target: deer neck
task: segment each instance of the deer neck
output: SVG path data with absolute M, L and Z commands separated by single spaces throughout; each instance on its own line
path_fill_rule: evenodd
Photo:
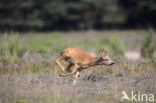
M 101 57 L 93 57 L 93 61 L 88 64 L 89 66 L 93 66 L 98 65 L 97 62 L 100 58 Z
M 101 57 L 94 57 L 94 61 L 98 61 L 100 58 Z

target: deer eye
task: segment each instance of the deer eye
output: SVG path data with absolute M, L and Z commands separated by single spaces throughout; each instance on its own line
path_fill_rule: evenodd
M 103 61 L 109 61 L 109 59 L 103 59 Z

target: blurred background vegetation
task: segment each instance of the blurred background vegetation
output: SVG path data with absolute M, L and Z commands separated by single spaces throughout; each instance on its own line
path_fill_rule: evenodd
M 137 93 L 154 93 L 156 96 L 156 91 L 155 87 L 156 83 L 156 25 L 156 0 L 0 0 L 0 103 L 77 103 L 121 103 L 120 99 L 122 91 L 134 91 Z M 56 65 L 55 61 L 62 50 L 69 47 L 78 48 L 96 57 L 100 57 L 103 48 L 108 48 L 110 57 L 116 64 L 112 66 L 96 66 L 86 70 L 82 71 L 76 87 L 72 87 L 70 83 L 75 79 L 71 77 L 61 78 L 57 75 L 62 73 L 61 69 Z M 67 63 L 63 61 L 60 62 L 67 68 Z M 128 102 L 121 102 L 124 103 L 130 103 Z
M 36 30 L 40 31 L 55 30 L 79 30 L 94 29 L 98 30 L 105 29 L 115 29 L 113 28 L 122 29 L 133 29 L 153 27 L 154 29 L 156 26 L 156 1 L 154 0 L 0 0 L 0 31 L 13 31 L 11 30 L 19 31 Z

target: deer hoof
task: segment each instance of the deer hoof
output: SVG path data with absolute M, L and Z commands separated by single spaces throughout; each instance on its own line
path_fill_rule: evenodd
M 61 74 L 58 75 L 61 77 L 63 77 L 63 75 Z

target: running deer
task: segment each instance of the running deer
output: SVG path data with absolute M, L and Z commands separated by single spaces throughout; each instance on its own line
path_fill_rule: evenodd
M 101 57 L 94 57 L 85 52 L 82 51 L 76 48 L 67 48 L 65 49 L 61 52 L 59 57 L 56 59 L 56 63 L 57 63 L 60 68 L 61 66 L 62 71 L 66 71 L 69 73 L 60 74 L 61 77 L 67 76 L 75 74 L 75 78 L 73 82 L 73 85 L 77 84 L 76 83 L 77 78 L 78 78 L 81 71 L 81 70 L 86 69 L 89 67 L 99 65 L 105 65 L 109 66 L 114 64 L 114 63 L 110 58 L 108 53 L 108 49 L 103 50 L 102 55 Z M 60 61 L 63 60 L 63 59 L 69 63 L 69 64 L 66 69 L 60 64 Z M 73 65 L 73 70 L 71 71 L 70 69 Z

